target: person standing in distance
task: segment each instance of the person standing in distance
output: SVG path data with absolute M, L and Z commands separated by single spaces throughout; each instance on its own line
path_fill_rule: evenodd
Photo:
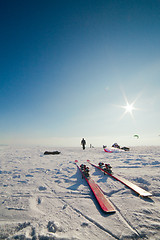
M 81 144 L 83 148 L 84 151 L 85 149 L 86 142 L 84 138 L 82 138 L 81 143 Z

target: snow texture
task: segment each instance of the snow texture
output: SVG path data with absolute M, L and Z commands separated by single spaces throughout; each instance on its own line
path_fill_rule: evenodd
M 49 239 L 62 240 L 82 240 L 86 239 L 115 240 L 143 239 L 156 240 L 160 239 L 160 167 L 160 147 L 131 147 L 129 152 L 109 153 L 105 153 L 103 148 L 87 148 L 85 151 L 80 148 L 61 148 L 55 149 L 41 146 L 31 147 L 5 146 L 0 146 L 0 239 L 22 239 L 34 240 L 38 239 L 43 240 Z M 93 194 L 74 163 L 75 159 L 84 164 L 90 166 L 90 173 L 96 183 L 100 186 L 107 198 L 109 198 L 117 212 L 110 214 L 104 213 L 100 208 Z M 123 177 L 134 183 L 153 194 L 152 198 L 142 198 L 121 183 L 104 174 L 100 171 L 87 163 L 87 159 L 96 164 L 101 161 L 111 164 L 114 173 Z M 45 150 L 52 151 L 58 150 L 62 153 L 58 155 L 44 155 Z

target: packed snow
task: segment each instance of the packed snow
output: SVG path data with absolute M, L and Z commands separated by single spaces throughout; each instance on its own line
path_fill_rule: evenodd
M 0 239 L 37 239 L 44 240 L 48 239 L 65 240 L 80 240 L 89 239 L 112 240 L 117 239 L 121 240 L 138 239 L 160 240 L 160 234 L 160 146 L 156 147 L 130 147 L 130 151 L 126 152 L 110 153 L 104 152 L 103 148 L 86 148 L 84 151 L 81 147 L 73 148 L 58 148 L 37 146 L 32 147 L 12 146 L 0 146 Z M 110 214 L 102 211 L 89 187 L 74 162 L 76 159 L 81 163 L 88 165 L 90 169 L 90 175 L 103 191 L 106 197 L 111 201 L 117 212 Z M 96 165 L 100 162 L 109 163 L 112 167 L 113 172 L 117 175 L 121 176 L 134 183 L 140 187 L 152 193 L 152 197 L 146 198 L 142 198 L 126 186 L 100 171 L 87 163 L 87 158 Z M 58 151 L 62 153 L 56 155 L 44 155 L 44 151 Z

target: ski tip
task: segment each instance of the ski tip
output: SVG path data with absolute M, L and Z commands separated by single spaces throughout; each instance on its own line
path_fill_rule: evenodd
M 103 208 L 102 207 L 103 212 L 108 213 L 115 213 L 116 212 L 115 208 L 111 205 L 110 206 L 106 208 L 107 207 Z
M 75 160 L 75 163 L 78 163 L 78 160 Z
M 140 194 L 140 197 L 151 197 L 153 195 L 151 193 L 147 192 L 148 193 Z
M 90 163 L 90 160 L 87 160 L 88 163 Z
M 116 210 L 107 210 L 109 211 L 104 211 L 105 213 L 112 214 L 116 212 Z

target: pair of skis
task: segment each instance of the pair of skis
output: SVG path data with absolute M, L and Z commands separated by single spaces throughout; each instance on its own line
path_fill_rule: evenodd
M 78 161 L 79 160 L 75 160 L 75 162 L 78 168 L 87 182 L 97 200 L 100 206 L 104 212 L 111 213 L 115 212 L 115 209 L 111 202 L 105 196 L 101 189 L 94 181 L 89 175 L 88 172 L 86 172 L 84 167 L 79 166 Z M 94 164 L 89 161 L 91 160 L 87 160 L 87 162 L 91 164 L 93 166 L 99 169 L 113 178 L 119 181 L 134 191 L 141 196 L 146 197 L 152 196 L 152 194 L 139 187 L 138 186 L 123 178 L 122 177 L 113 175 L 112 173 L 101 166 L 94 165 Z

